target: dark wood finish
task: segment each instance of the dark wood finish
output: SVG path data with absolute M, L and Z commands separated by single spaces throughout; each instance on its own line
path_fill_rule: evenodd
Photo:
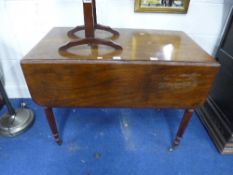
M 175 149 L 180 143 L 180 141 L 188 124 L 191 118 L 194 111 L 193 109 L 189 109 L 185 110 L 183 117 L 180 123 L 179 129 L 178 130 L 174 141 L 170 150 L 171 151 Z
M 109 50 L 109 48 L 104 48 L 92 47 L 90 53 L 86 47 L 80 48 L 84 56 L 74 57 L 64 57 L 57 53 L 57 49 L 61 43 L 67 39 L 65 34 L 70 28 L 55 28 L 20 62 L 32 97 L 34 101 L 43 106 L 58 107 L 136 107 L 153 108 L 157 107 L 164 108 L 168 107 L 177 108 L 193 109 L 204 102 L 207 96 L 212 83 L 219 68 L 219 64 L 215 60 L 199 47 L 187 36 L 181 32 L 146 30 L 119 29 L 121 36 L 117 40 L 125 49 L 117 55 L 110 53 L 104 56 L 100 54 Z M 188 122 L 182 122 L 180 128 L 185 128 Z M 100 36 L 105 37 L 105 33 L 96 33 Z M 179 131 L 178 135 L 183 135 Z
M 216 146 L 221 153 L 226 154 L 233 154 L 233 116 L 232 118 L 233 112 L 233 52 L 232 48 L 233 44 L 233 11 L 232 11 L 227 24 L 224 34 L 217 52 L 216 59 L 221 63 L 221 68 L 217 76 L 209 95 L 208 99 L 205 104 L 201 107 L 197 109 L 198 114 L 205 125 L 211 136 Z
M 102 25 L 97 23 L 96 5 L 96 4 L 95 0 L 91 0 L 93 1 L 90 3 L 83 3 L 84 19 L 85 25 L 83 26 L 78 26 L 68 32 L 68 36 L 71 38 L 76 38 L 78 37 L 74 34 L 77 32 L 83 30 L 85 30 L 86 34 L 84 35 L 88 38 L 94 38 L 95 30 L 97 29 L 106 31 L 111 33 L 115 36 L 119 36 L 119 32 L 107 26 Z
M 208 99 L 203 106 L 197 108 L 196 111 L 202 121 L 207 129 L 209 134 L 214 142 L 218 150 L 223 154 L 232 154 L 233 152 L 233 142 L 232 129 L 232 125 L 229 121 L 228 116 L 223 112 L 212 98 L 213 97 L 209 96 Z
M 44 109 L 46 116 L 47 119 L 51 130 L 54 138 L 57 144 L 61 144 L 61 140 L 57 129 L 56 123 L 53 112 L 51 107 L 44 107 Z
M 216 71 L 216 67 L 205 66 L 205 68 L 189 64 L 179 65 L 169 63 L 147 62 L 142 62 L 134 63 L 117 61 L 114 62 L 82 61 L 70 63 L 64 62 L 47 62 L 37 62 L 35 67 L 35 62 L 30 62 L 22 65 L 27 83 L 33 99 L 40 105 L 62 107 L 69 106 L 90 107 L 160 107 L 193 108 L 205 101 Z M 192 93 L 192 99 L 190 96 Z
M 111 41 L 101 39 L 93 38 L 84 38 L 86 39 L 71 41 L 69 42 L 63 46 L 62 45 L 59 49 L 59 53 L 63 56 L 68 57 L 77 57 L 80 55 L 78 54 L 69 52 L 68 49 L 72 48 L 72 47 L 81 45 L 90 44 L 91 42 L 92 46 L 92 47 L 98 45 L 103 45 L 110 46 L 116 49 L 116 50 L 113 50 L 117 53 L 119 52 L 118 50 L 120 50 L 121 53 L 122 47 L 117 44 Z
M 48 61 L 54 62 L 59 61 L 70 62 L 75 61 L 79 62 L 80 61 L 97 60 L 98 62 L 107 61 L 112 61 L 116 62 L 120 60 L 113 60 L 113 56 L 120 56 L 122 61 L 145 61 L 150 63 L 154 62 L 158 63 L 159 62 L 167 62 L 171 64 L 181 64 L 200 65 L 214 67 L 218 67 L 219 65 L 216 61 L 187 36 L 185 33 L 177 31 L 150 30 L 136 29 L 117 29 L 120 33 L 120 37 L 115 40 L 115 41 L 125 48 L 119 55 L 111 54 L 108 55 L 99 60 L 96 59 L 102 56 L 101 53 L 108 53 L 112 49 L 108 47 L 98 48 L 92 48 L 92 52 L 90 54 L 90 48 L 86 45 L 78 49 L 79 54 L 80 52 L 84 56 L 79 56 L 75 58 L 65 57 L 59 54 L 57 51 L 60 46 L 68 41 L 70 39 L 65 35 L 72 28 L 62 27 L 57 27 L 59 28 L 54 28 L 31 50 L 24 58 L 22 62 L 41 61 Z M 96 31 L 96 38 L 107 38 L 109 37 L 108 33 L 100 31 Z M 75 53 L 78 51 L 74 48 L 70 50 Z M 81 39 L 85 37 L 84 35 L 80 34 Z
M 94 38 L 94 27 L 95 27 L 93 15 L 93 10 L 92 3 L 83 3 L 84 9 L 83 7 L 84 12 L 84 16 L 85 28 L 85 37 L 88 38 Z
M 117 50 L 122 50 L 122 47 L 119 45 L 110 40 L 111 39 L 117 38 L 119 35 L 119 33 L 111 28 L 110 27 L 97 24 L 96 5 L 95 0 L 91 0 L 90 2 L 83 2 L 84 21 L 85 25 L 83 26 L 78 26 L 68 32 L 68 36 L 72 38 L 73 38 L 77 39 L 73 41 L 71 41 L 64 45 L 59 48 L 59 52 L 62 56 L 71 55 L 68 50 L 70 48 L 76 46 L 84 45 L 87 44 L 93 47 L 93 46 L 100 45 L 104 45 L 109 46 Z M 97 38 L 95 36 L 95 31 L 96 29 L 103 30 L 111 33 L 114 35 L 109 40 Z M 82 31 L 80 30 L 85 30 L 85 38 L 80 40 L 76 40 L 79 38 L 77 38 L 75 34 L 78 31 Z

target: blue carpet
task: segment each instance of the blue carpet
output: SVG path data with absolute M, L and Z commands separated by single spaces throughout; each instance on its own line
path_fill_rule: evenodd
M 169 152 L 168 149 L 176 133 L 177 128 L 183 112 L 182 110 L 130 109 L 80 109 L 76 108 L 62 109 L 54 109 L 60 134 L 64 143 L 60 146 L 56 145 L 51 134 L 42 108 L 35 104 L 29 99 L 15 99 L 11 101 L 15 107 L 19 106 L 20 102 L 25 101 L 30 109 L 34 111 L 36 119 L 32 127 L 24 133 L 16 137 L 10 138 L 0 137 L 0 174 L 3 175 L 156 175 L 200 175 L 204 174 L 219 175 L 233 175 L 233 155 L 220 155 L 211 141 L 206 131 L 195 114 L 191 120 L 180 146 L 173 152 Z M 1 115 L 6 111 L 5 106 L 1 111 Z

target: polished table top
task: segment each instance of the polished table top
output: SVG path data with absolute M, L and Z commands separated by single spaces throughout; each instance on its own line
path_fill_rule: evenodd
M 72 28 L 62 27 L 53 28 L 38 44 L 23 58 L 25 59 L 30 60 L 36 59 L 37 61 L 42 60 L 53 60 L 60 61 L 64 60 L 69 61 L 75 60 L 82 61 L 92 60 L 107 61 L 117 60 L 126 61 L 151 61 L 174 62 L 182 62 L 214 64 L 217 62 L 201 48 L 184 33 L 177 31 L 146 30 L 136 29 L 115 29 L 120 33 L 120 37 L 112 40 L 119 44 L 123 47 L 123 51 L 114 51 L 111 47 L 105 46 L 99 46 L 96 48 L 92 48 L 86 45 L 75 47 L 69 50 L 71 54 L 68 54 L 62 57 L 58 52 L 58 48 L 66 43 L 71 40 L 67 35 L 67 32 Z M 111 34 L 97 30 L 96 37 L 103 38 L 111 38 Z M 81 38 L 84 36 L 81 32 L 76 35 Z
M 165 107 L 188 108 L 194 108 L 204 102 L 207 96 L 215 76 L 219 69 L 219 64 L 209 55 L 194 42 L 184 32 L 129 29 L 116 29 L 120 32 L 120 36 L 114 40 L 123 47 L 123 51 L 114 52 L 111 48 L 102 46 L 95 47 L 91 47 L 87 45 L 71 48 L 68 52 L 73 53 L 62 56 L 58 53 L 58 48 L 70 40 L 67 36 L 67 32 L 70 28 L 59 27 L 53 29 L 21 61 L 21 65 L 32 97 L 38 104 L 46 106 L 55 106 L 59 107 L 68 106 L 91 107 Z M 108 37 L 106 32 L 96 33 L 100 38 Z

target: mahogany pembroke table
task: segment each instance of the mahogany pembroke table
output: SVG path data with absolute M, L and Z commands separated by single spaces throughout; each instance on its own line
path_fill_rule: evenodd
M 22 68 L 32 99 L 38 104 L 44 107 L 48 122 L 56 142 L 60 145 L 61 141 L 56 125 L 56 123 L 52 109 L 54 107 L 106 107 L 137 108 L 181 108 L 185 109 L 184 115 L 182 119 L 175 139 L 171 147 L 174 148 L 178 145 L 182 136 L 195 108 L 203 103 L 206 99 L 214 79 L 219 69 L 219 63 L 196 44 L 184 32 L 170 31 L 144 30 L 134 29 L 116 29 L 120 32 L 120 37 L 112 39 L 122 46 L 123 50 L 114 50 L 105 46 L 91 46 L 85 45 L 77 47 L 71 48 L 68 53 L 62 55 L 58 53 L 58 48 L 65 43 L 70 40 L 66 34 L 72 28 L 60 27 L 52 29 L 21 61 Z M 97 37 L 104 38 L 110 38 L 109 33 L 97 31 Z

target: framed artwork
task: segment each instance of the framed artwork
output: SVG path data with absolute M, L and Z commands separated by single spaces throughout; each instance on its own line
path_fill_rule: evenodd
M 187 13 L 190 0 L 135 0 L 135 12 L 151 12 L 168 13 Z

